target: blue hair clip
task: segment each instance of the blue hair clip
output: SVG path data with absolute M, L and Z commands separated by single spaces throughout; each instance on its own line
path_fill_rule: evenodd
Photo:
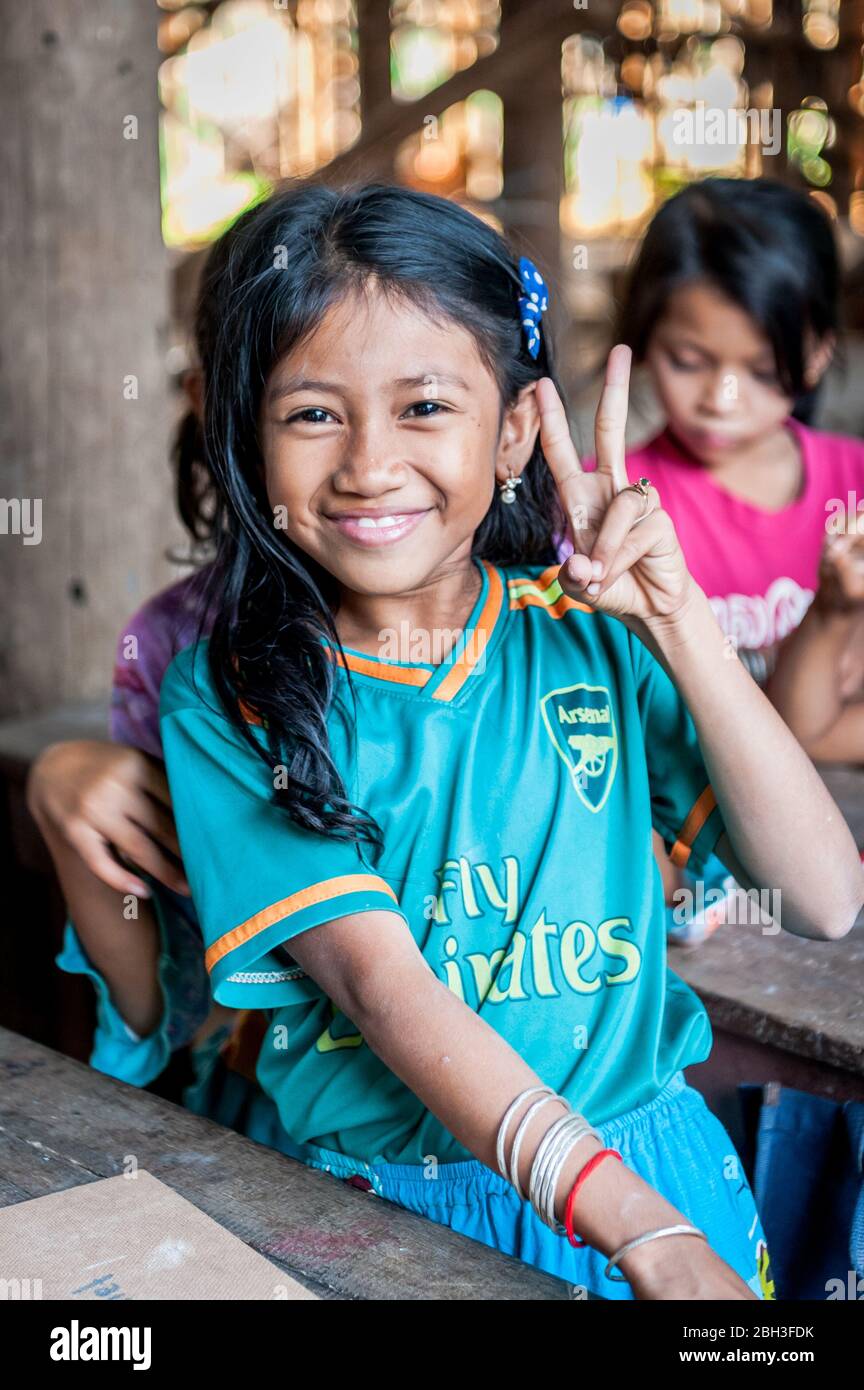
M 549 307 L 549 292 L 543 277 L 532 261 L 526 257 L 521 257 L 519 264 L 520 274 L 525 293 L 519 298 L 519 308 L 528 351 L 534 360 L 538 357 L 541 343 L 540 326 L 542 315 Z

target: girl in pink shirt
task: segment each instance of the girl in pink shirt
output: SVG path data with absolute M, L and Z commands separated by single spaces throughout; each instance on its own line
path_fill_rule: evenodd
M 864 443 L 815 430 L 809 424 L 819 384 L 836 348 L 838 263 L 831 224 L 809 196 L 768 180 L 708 179 L 689 187 L 663 205 L 649 227 L 629 280 L 616 340 L 627 342 L 647 369 L 667 419 L 659 436 L 627 454 L 630 481 L 650 477 L 673 519 L 691 572 L 709 599 L 731 646 L 762 684 L 776 664 L 778 646 L 801 622 L 816 592 L 827 523 L 840 510 L 864 508 Z

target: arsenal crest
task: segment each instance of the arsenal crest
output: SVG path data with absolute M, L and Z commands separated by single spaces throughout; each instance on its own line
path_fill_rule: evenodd
M 618 737 L 609 692 L 605 687 L 579 684 L 549 692 L 540 701 L 545 726 L 558 753 L 568 767 L 574 788 L 584 805 L 592 812 L 600 811 L 606 801 L 614 779 L 618 760 Z

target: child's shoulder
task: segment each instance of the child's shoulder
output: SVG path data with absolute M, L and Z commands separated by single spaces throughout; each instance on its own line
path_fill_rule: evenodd
M 160 690 L 160 719 L 183 710 L 213 709 L 217 713 L 222 713 L 221 706 L 216 695 L 209 664 L 209 638 L 204 637 L 186 646 L 174 656 L 167 668 Z
M 190 644 L 196 636 L 203 599 L 204 585 L 209 574 L 209 566 L 184 577 L 151 596 L 133 614 L 127 622 L 121 642 L 133 634 L 138 640 L 139 645 L 151 650 L 163 650 L 174 654 Z

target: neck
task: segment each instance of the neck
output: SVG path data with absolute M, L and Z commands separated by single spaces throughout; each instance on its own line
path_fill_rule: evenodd
M 367 595 L 343 588 L 336 617 L 337 634 L 344 646 L 377 657 L 389 632 L 413 634 L 421 631 L 437 638 L 433 647 L 445 659 L 465 625 L 477 600 L 482 582 L 480 571 L 468 553 L 459 559 L 449 560 L 417 588 L 395 595 Z

